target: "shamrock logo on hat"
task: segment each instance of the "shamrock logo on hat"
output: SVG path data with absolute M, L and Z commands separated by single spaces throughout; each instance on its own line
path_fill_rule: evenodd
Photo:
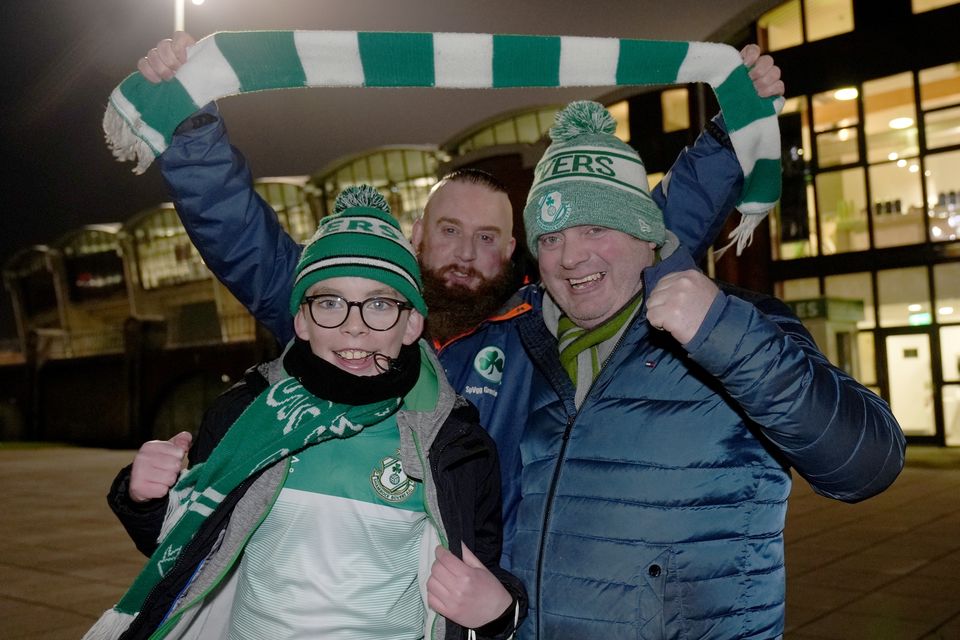
M 538 204 L 539 210 L 538 221 L 541 227 L 547 229 L 557 228 L 562 225 L 564 221 L 570 213 L 570 205 L 563 202 L 561 193 L 557 191 L 553 191 L 540 197 Z

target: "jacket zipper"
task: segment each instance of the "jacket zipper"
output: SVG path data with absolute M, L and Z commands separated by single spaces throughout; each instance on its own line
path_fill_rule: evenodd
M 254 526 L 250 528 L 236 551 L 219 576 L 213 581 L 209 587 L 199 594 L 188 604 L 184 606 L 149 636 L 150 640 L 164 638 L 171 630 L 187 610 L 191 609 L 208 596 L 210 592 L 218 586 L 226 574 L 232 570 L 239 556 L 243 551 L 249 539 L 262 523 L 270 512 L 284 486 L 286 478 L 290 468 L 290 456 L 286 460 L 286 469 L 284 473 L 284 477 L 278 485 L 271 500 Z
M 544 550 L 549 521 L 552 514 L 552 508 L 560 472 L 565 458 L 566 451 L 573 426 L 582 409 L 586 405 L 587 401 L 607 362 L 611 361 L 621 346 L 634 323 L 632 321 L 621 335 L 597 376 L 592 382 L 580 406 L 572 416 L 568 414 L 561 445 L 547 494 L 547 502 L 543 518 L 539 545 L 536 571 L 537 635 L 541 635 L 541 591 Z M 562 394 L 555 388 L 562 401 Z M 634 318 L 635 322 L 639 315 Z

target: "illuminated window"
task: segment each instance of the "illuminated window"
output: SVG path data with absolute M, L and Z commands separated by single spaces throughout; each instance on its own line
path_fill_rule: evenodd
M 766 51 L 774 51 L 792 47 L 803 43 L 803 34 L 801 18 L 800 0 L 791 0 L 762 15 L 757 22 L 759 45 Z
M 857 325 L 859 329 L 871 329 L 875 327 L 875 319 L 871 279 L 869 273 L 848 274 L 829 276 L 825 278 L 824 285 L 825 295 L 829 298 L 854 299 L 862 301 L 864 308 L 864 317 Z
M 960 385 L 944 385 L 942 392 L 943 399 L 942 406 L 944 419 L 945 435 L 945 444 L 948 446 L 956 446 L 960 445 Z M 960 335 L 956 335 L 952 337 L 953 345 L 957 345 L 960 340 Z M 956 367 L 960 370 L 960 353 L 957 353 Z M 946 361 L 944 361 L 944 367 L 947 367 Z M 941 336 L 941 343 L 944 344 L 943 339 Z M 944 328 L 941 332 L 946 331 Z
M 910 160 L 901 159 L 897 161 L 871 166 L 868 171 L 873 202 L 871 209 L 873 217 L 874 246 L 878 248 L 922 243 L 925 239 L 924 212 L 918 159 L 914 158 Z
M 553 125 L 559 107 L 544 107 L 533 110 L 527 110 L 501 117 L 478 128 L 472 129 L 443 146 L 451 153 L 460 156 L 491 146 L 518 144 L 531 144 L 541 139 Z M 623 118 L 622 122 L 629 127 L 627 118 Z
M 276 212 L 281 225 L 298 243 L 302 243 L 311 237 L 317 228 L 318 216 L 314 209 L 313 196 L 305 178 L 272 178 L 256 180 L 255 190 Z
M 783 260 L 814 256 L 817 251 L 814 202 L 812 184 L 808 183 L 808 164 L 810 156 L 810 129 L 806 97 L 787 99 L 779 118 L 783 153 L 782 162 L 782 194 L 770 218 L 771 239 L 775 259 Z
M 625 100 L 613 104 L 606 107 L 617 123 L 615 134 L 619 139 L 628 144 L 630 140 L 629 109 L 629 102 Z
M 854 87 L 842 87 L 837 89 L 814 95 L 812 99 L 813 115 L 813 128 L 816 133 L 817 157 L 818 167 L 828 167 L 859 162 L 858 136 L 859 137 L 857 106 L 858 90 Z
M 821 250 L 824 255 L 869 249 L 869 243 L 866 213 L 866 200 L 863 169 L 858 168 L 819 174 L 816 178 L 817 206 L 820 215 L 821 231 Z
M 820 288 L 818 278 L 802 278 L 798 279 L 788 280 L 776 283 L 775 290 L 776 296 L 782 300 L 787 301 L 811 299 L 820 297 Z
M 663 126 L 664 133 L 668 133 L 676 131 L 686 130 L 690 128 L 688 88 L 683 87 L 681 88 L 671 89 L 661 92 L 661 99 Z
M 956 240 L 960 235 L 960 151 L 925 156 L 925 175 L 927 188 L 928 212 L 930 227 L 930 239 L 935 242 Z
M 881 162 L 892 158 L 916 156 L 919 152 L 918 134 L 912 75 L 908 72 L 892 76 L 863 83 L 863 95 L 865 119 L 864 127 L 866 137 L 868 162 Z
M 432 186 L 437 180 L 436 175 L 439 163 L 438 152 L 432 147 L 419 148 L 393 148 L 377 150 L 355 158 L 324 172 L 314 181 L 323 186 L 328 214 L 333 211 L 336 196 L 346 187 L 362 183 L 370 184 L 379 190 L 387 200 L 393 214 L 398 220 L 404 233 L 409 236 L 414 221 L 421 213 Z
M 880 327 L 915 326 L 923 326 L 931 324 L 932 318 L 926 267 L 914 267 L 901 269 L 877 271 L 877 284 L 879 303 Z
M 852 31 L 854 27 L 852 0 L 805 0 L 804 12 L 807 40 L 814 41 Z
M 960 61 L 924 70 L 919 72 L 921 107 L 924 112 L 926 143 L 928 149 L 960 144 Z
M 911 0 L 912 6 L 912 10 L 914 14 L 925 12 L 952 5 L 958 4 L 957 0 Z
M 187 235 L 172 205 L 166 204 L 139 215 L 127 223 L 128 232 L 133 238 L 134 246 L 141 286 L 148 290 L 210 279 L 211 275 L 205 266 L 197 250 Z
M 933 266 L 934 284 L 936 295 L 935 313 L 938 322 L 946 324 L 951 323 L 960 323 L 960 262 L 953 262 Z
M 858 380 L 879 395 L 881 390 L 877 387 L 875 334 L 871 331 L 859 331 L 857 334 L 859 358 L 859 376 Z

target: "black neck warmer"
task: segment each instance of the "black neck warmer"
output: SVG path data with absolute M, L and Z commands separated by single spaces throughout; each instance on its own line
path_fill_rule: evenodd
M 402 398 L 413 388 L 419 376 L 421 356 L 418 344 L 404 345 L 395 360 L 379 355 L 377 365 L 388 369 L 383 373 L 373 376 L 357 376 L 347 372 L 313 354 L 308 341 L 295 338 L 294 343 L 283 358 L 284 367 L 289 374 L 298 379 L 309 392 L 318 397 L 333 402 L 357 406 L 392 398 Z

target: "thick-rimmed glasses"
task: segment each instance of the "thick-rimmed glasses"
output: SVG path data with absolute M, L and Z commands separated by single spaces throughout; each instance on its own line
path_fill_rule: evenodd
M 376 331 L 386 331 L 392 329 L 398 322 L 402 311 L 413 309 L 412 305 L 403 301 L 386 297 L 374 297 L 361 301 L 350 301 L 336 295 L 328 294 L 306 296 L 301 304 L 307 305 L 311 319 L 315 324 L 323 328 L 337 328 L 346 322 L 352 307 L 356 306 L 359 310 L 362 321 L 370 329 Z

